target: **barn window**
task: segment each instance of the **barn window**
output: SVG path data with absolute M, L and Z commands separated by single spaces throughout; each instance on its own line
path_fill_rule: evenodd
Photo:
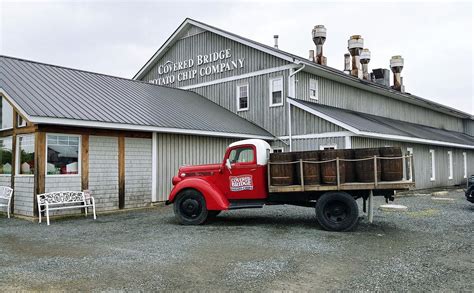
M 435 181 L 436 179 L 436 175 L 435 168 L 436 170 L 435 161 L 435 150 L 430 149 L 432 150 L 429 151 L 430 155 L 430 179 L 431 181 Z
M 11 174 L 12 168 L 12 137 L 5 137 L 0 139 L 0 174 Z
M 31 135 L 18 136 L 17 141 L 18 146 L 17 149 L 18 162 L 16 170 L 17 170 L 16 174 L 23 175 L 33 175 L 35 168 L 35 148 L 34 135 L 30 134 Z
M 79 136 L 63 135 L 56 135 L 47 134 L 47 167 L 46 169 L 47 175 L 75 175 L 79 174 L 79 150 L 80 138 Z
M 276 77 L 278 78 L 274 78 L 270 79 L 270 106 L 282 106 L 283 104 L 283 77 Z
M 240 111 L 248 110 L 249 108 L 249 100 L 248 102 L 249 95 L 248 93 L 249 85 L 247 84 L 243 85 L 238 85 L 237 88 L 237 110 Z
M 0 128 L 1 130 L 13 128 L 13 109 L 9 103 L 6 99 L 2 97 L 0 100 Z
M 449 174 L 448 179 L 451 180 L 453 179 L 453 160 L 452 151 L 448 151 L 447 154 L 448 152 L 448 162 Z
M 467 178 L 467 153 L 465 152 L 463 152 L 463 178 Z
M 276 147 L 278 148 L 273 148 L 273 153 L 281 153 L 285 150 L 284 149 L 283 147 Z
M 309 94 L 311 99 L 318 100 L 318 81 L 315 79 L 310 79 L 309 86 Z
M 329 145 L 320 145 L 320 150 L 333 150 L 337 149 L 337 144 L 333 144 Z

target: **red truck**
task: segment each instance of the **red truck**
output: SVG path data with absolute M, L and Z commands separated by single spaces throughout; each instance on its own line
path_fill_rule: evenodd
M 263 140 L 249 139 L 233 143 L 227 148 L 222 163 L 214 164 L 181 167 L 172 180 L 174 186 L 166 204 L 173 204 L 175 215 L 181 224 L 190 225 L 197 225 L 202 224 L 209 218 L 216 217 L 221 211 L 248 208 L 261 208 L 265 205 L 295 205 L 315 208 L 317 221 L 325 229 L 331 231 L 347 231 L 353 229 L 358 222 L 359 210 L 356 200 L 363 197 L 365 213 L 367 199 L 369 204 L 369 221 L 372 221 L 373 195 L 380 195 L 392 201 L 395 190 L 406 190 L 414 186 L 414 181 L 405 179 L 387 182 L 377 180 L 377 161 L 381 159 L 376 157 L 364 159 L 374 163 L 375 173 L 373 182 L 350 182 L 344 183 L 341 179 L 344 175 L 341 166 L 343 160 L 338 157 L 333 160 L 314 162 L 301 159 L 294 162 L 275 162 L 270 160 L 270 155 L 273 151 L 269 144 Z M 303 181 L 307 178 L 305 163 L 321 164 L 334 164 L 335 175 L 333 184 L 326 184 Z M 289 171 L 300 170 L 293 173 L 301 180 L 286 184 L 274 184 L 281 174 L 272 175 L 270 171 L 274 173 L 286 165 Z M 407 165 L 405 159 L 409 159 L 410 175 L 412 163 L 411 156 L 397 158 L 403 161 L 404 169 Z

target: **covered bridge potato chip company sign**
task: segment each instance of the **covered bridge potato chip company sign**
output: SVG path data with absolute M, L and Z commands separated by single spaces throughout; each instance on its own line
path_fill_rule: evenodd
M 163 64 L 157 67 L 158 78 L 149 80 L 149 82 L 159 85 L 167 85 L 188 80 L 195 79 L 197 76 L 202 77 L 216 74 L 243 68 L 244 66 L 244 58 L 232 58 L 231 49 L 223 49 L 225 50 L 216 51 L 209 54 L 201 55 L 197 55 L 196 57 L 181 61 L 175 62 L 171 61 L 167 61 Z
M 251 175 L 244 175 L 240 176 L 231 176 L 230 179 L 230 190 L 233 191 L 253 190 L 254 186 L 253 185 L 253 179 Z

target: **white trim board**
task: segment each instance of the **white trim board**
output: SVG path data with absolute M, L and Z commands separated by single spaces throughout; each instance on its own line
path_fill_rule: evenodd
M 339 132 L 333 132 L 319 133 L 311 134 L 295 135 L 291 135 L 292 139 L 305 139 L 324 138 L 343 137 L 349 137 L 354 135 L 355 134 L 349 131 L 341 131 Z M 290 136 L 281 136 L 277 138 L 281 139 L 279 140 L 288 140 Z
M 466 145 L 447 142 L 405 136 L 386 134 L 370 132 L 358 130 L 358 129 L 318 111 L 313 109 L 294 100 L 287 98 L 288 103 L 308 112 L 314 115 L 330 122 L 348 130 L 356 135 L 361 136 L 373 138 L 392 140 L 399 141 L 412 142 L 424 144 L 443 146 L 450 146 L 460 148 L 474 149 L 474 145 Z

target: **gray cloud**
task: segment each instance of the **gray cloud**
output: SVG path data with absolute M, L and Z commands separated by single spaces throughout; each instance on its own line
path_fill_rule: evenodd
M 0 5 L 0 54 L 131 78 L 173 32 L 187 16 L 264 43 L 272 45 L 272 34 L 280 34 L 280 49 L 305 57 L 313 45 L 310 36 L 312 25 L 323 24 L 328 28 L 328 37 L 324 48 L 328 61 L 328 65 L 339 69 L 343 68 L 343 54 L 347 52 L 347 39 L 352 33 L 364 36 L 365 44 L 372 52 L 371 68 L 388 67 L 390 56 L 399 54 L 403 56 L 406 64 L 402 74 L 407 91 L 431 100 L 474 114 L 473 77 L 473 6 L 471 2 L 414 2 L 391 3 L 387 2 L 269 2 L 229 2 L 175 1 L 171 2 L 143 1 L 118 2 L 114 1 L 39 1 L 35 2 L 3 1 Z

